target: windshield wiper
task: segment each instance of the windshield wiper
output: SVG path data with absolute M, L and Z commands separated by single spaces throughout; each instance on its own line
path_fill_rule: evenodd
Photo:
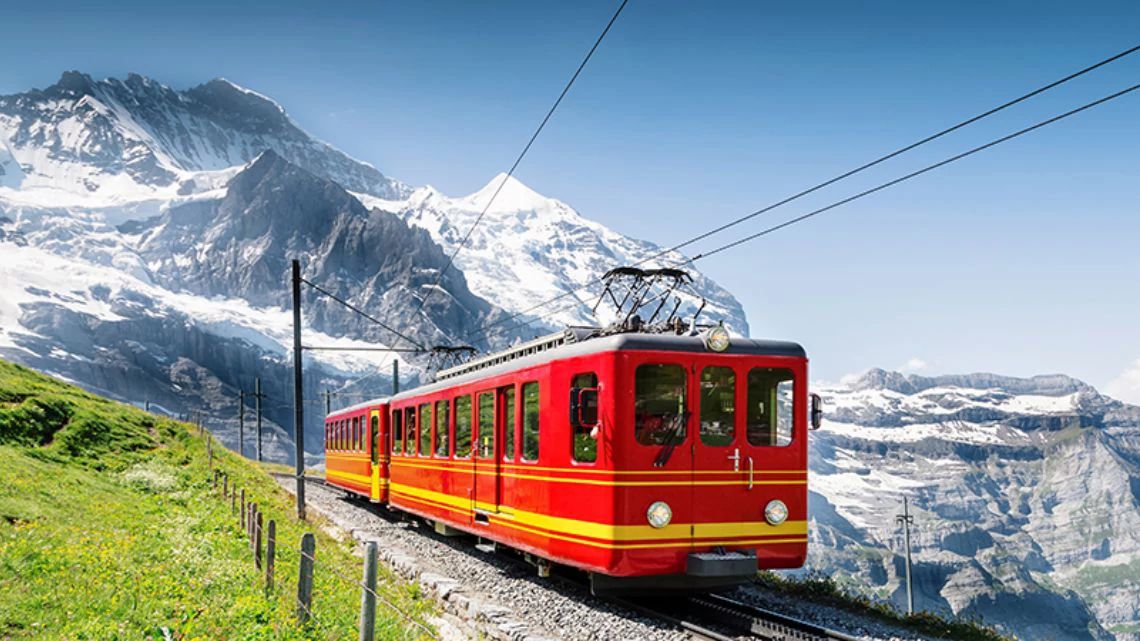
M 683 435 L 689 412 L 683 412 L 674 416 L 674 424 L 671 425 L 667 441 L 658 454 L 653 464 L 654 467 L 662 467 L 668 462 L 677 444 L 683 440 Z

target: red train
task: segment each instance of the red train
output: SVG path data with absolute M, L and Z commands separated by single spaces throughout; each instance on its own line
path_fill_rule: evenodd
M 595 337 L 577 329 L 553 335 L 441 372 L 433 384 L 335 412 L 326 421 L 327 483 L 430 520 L 441 533 L 465 532 L 524 552 L 544 574 L 554 562 L 589 572 L 594 590 L 711 589 L 744 582 L 760 569 L 801 567 L 807 550 L 807 431 L 820 420 L 819 398 L 807 391 L 807 357 L 798 344 L 731 337 L 719 326 L 699 336 L 629 333 Z

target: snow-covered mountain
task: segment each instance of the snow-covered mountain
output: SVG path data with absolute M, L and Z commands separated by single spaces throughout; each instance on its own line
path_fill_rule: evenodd
M 564 202 L 540 195 L 516 179 L 501 173 L 480 190 L 465 197 L 449 198 L 430 186 L 415 190 L 409 198 L 395 202 L 359 194 L 364 203 L 399 214 L 407 223 L 427 229 L 436 241 L 452 252 L 482 215 L 479 223 L 456 260 L 475 291 L 511 311 L 527 310 L 541 303 L 595 282 L 606 269 L 633 264 L 662 253 L 662 248 L 652 243 L 626 237 L 586 218 Z M 604 299 L 594 314 L 602 288 L 596 283 L 548 307 L 537 309 L 516 322 L 537 319 L 532 334 L 546 327 L 603 323 L 613 318 L 610 302 Z M 700 318 L 722 320 L 735 333 L 747 336 L 749 329 L 742 307 L 731 294 L 695 270 L 693 289 L 708 301 Z M 682 290 L 679 314 L 690 319 L 701 305 L 700 298 Z M 685 259 L 674 251 L 648 263 L 646 267 L 676 265 Z
M 245 164 L 266 150 L 272 150 L 294 164 L 355 191 L 391 198 L 405 196 L 409 188 L 383 175 L 372 166 L 352 158 L 303 132 L 277 103 L 262 95 L 220 78 L 185 91 L 177 91 L 148 78 L 131 73 L 126 80 L 110 79 L 95 81 L 90 76 L 74 71 L 64 73 L 56 84 L 43 89 L 0 98 L 0 166 L 4 166 L 4 147 L 23 169 L 19 187 L 90 195 L 89 201 L 119 202 L 149 197 L 168 197 L 195 192 L 212 185 L 204 174 Z
M 270 98 L 221 79 L 181 91 L 137 75 L 100 81 L 69 71 L 48 88 L 0 98 L 0 284 L 8 302 L 0 305 L 0 356 L 19 360 L 112 395 L 141 402 L 140 394 L 177 410 L 206 405 L 222 420 L 238 413 L 231 397 L 258 371 L 286 367 L 286 337 L 276 330 L 288 320 L 288 260 L 300 257 L 306 278 L 382 319 L 389 327 L 423 345 L 469 342 L 485 350 L 574 323 L 594 322 L 584 301 L 562 314 L 528 325 L 504 324 L 488 337 L 477 330 L 533 306 L 552 292 L 563 292 L 620 263 L 635 262 L 659 250 L 653 244 L 626 238 L 511 180 L 456 264 L 428 296 L 457 241 L 486 202 L 488 191 L 453 200 L 429 188 L 414 189 L 308 135 Z M 336 403 L 345 403 L 389 390 L 385 355 L 313 353 L 312 395 L 357 380 Z M 304 302 L 306 326 L 323 341 L 408 347 L 406 341 L 306 288 Z M 696 273 L 698 287 L 711 297 L 702 319 L 723 319 L 736 332 L 747 333 L 747 322 L 738 302 L 711 281 Z M 200 387 L 175 382 L 188 357 L 199 371 Z M 414 382 L 425 360 L 407 356 L 401 371 Z M 139 323 L 148 325 L 148 342 L 128 339 Z M 284 389 L 277 418 L 288 422 Z M 430 298 L 421 315 L 411 315 L 423 299 Z M 690 297 L 682 311 L 694 312 L 696 300 Z
M 913 531 L 916 608 L 949 611 L 1000 624 L 1023 639 L 1140 639 L 1140 408 L 1109 399 L 1081 381 L 1058 375 L 1022 379 L 985 374 L 925 377 L 873 370 L 853 381 L 821 389 L 828 409 L 823 429 L 811 435 L 812 544 L 809 566 L 902 605 L 904 600 L 901 529 L 894 523 L 904 495 L 910 497 L 915 523 Z

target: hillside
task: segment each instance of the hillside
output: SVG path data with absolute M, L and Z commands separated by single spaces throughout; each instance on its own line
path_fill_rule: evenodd
M 291 501 L 265 472 L 214 445 L 213 463 L 261 505 L 266 517 L 277 520 L 279 548 L 275 590 L 267 597 L 252 562 L 248 544 L 227 499 L 212 484 L 205 439 L 192 426 L 164 419 L 103 399 L 17 365 L 0 360 L 0 639 L 113 639 L 333 639 L 354 636 L 360 595 L 332 572 L 357 576 L 360 564 L 348 546 L 323 534 L 317 523 L 301 524 L 292 517 Z M 299 628 L 293 618 L 299 540 L 304 530 L 316 533 L 318 562 L 314 592 L 314 623 Z M 384 574 L 383 592 L 409 611 L 425 614 L 425 606 L 401 583 Z M 413 639 L 389 612 L 379 611 L 379 639 Z
M 820 388 L 827 411 L 822 429 L 812 435 L 810 512 L 813 522 L 809 567 L 861 592 L 902 605 L 904 600 L 901 529 L 895 523 L 904 495 L 910 498 L 916 608 L 968 618 L 979 618 L 1023 639 L 1136 641 L 1140 632 L 1140 408 L 1109 398 L 1081 381 L 1062 375 L 1017 378 L 987 374 L 926 377 L 874 370 L 844 384 Z

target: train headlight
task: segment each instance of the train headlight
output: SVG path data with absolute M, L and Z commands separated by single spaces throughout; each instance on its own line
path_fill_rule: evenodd
M 781 500 L 772 500 L 767 505 L 764 511 L 765 518 L 769 524 L 774 526 L 779 525 L 786 521 L 788 514 L 788 508 Z
M 719 325 L 708 330 L 704 337 L 704 341 L 707 348 L 715 352 L 724 352 L 730 345 L 730 336 L 727 330 L 722 326 Z
M 663 501 L 656 501 L 650 505 L 647 511 L 647 520 L 652 527 L 660 529 L 665 527 L 670 523 L 672 516 L 672 511 L 669 505 Z

